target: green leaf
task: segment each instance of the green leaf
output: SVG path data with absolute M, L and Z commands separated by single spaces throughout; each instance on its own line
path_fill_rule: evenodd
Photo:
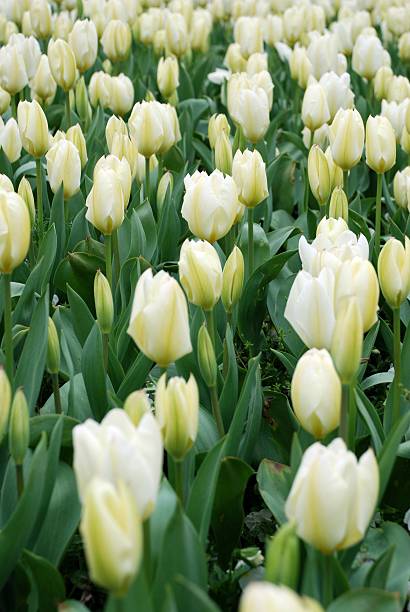
M 279 524 L 284 524 L 287 520 L 284 509 L 286 500 L 290 490 L 292 482 L 291 473 L 291 469 L 287 466 L 267 460 L 263 460 L 260 465 L 257 474 L 257 480 L 260 494 L 269 509 Z
M 32 447 L 37 444 L 42 433 L 43 432 L 47 433 L 47 436 L 51 434 L 57 423 L 62 422 L 62 433 L 61 446 L 72 446 L 72 431 L 74 427 L 80 423 L 80 421 L 69 416 L 56 414 L 41 414 L 30 418 L 30 446 Z
M 381 499 L 387 486 L 396 458 L 398 449 L 401 441 L 403 437 L 410 425 L 410 412 L 403 416 L 395 425 L 386 439 L 383 445 L 382 449 L 378 458 L 380 474 L 380 480 L 379 499 Z
M 108 409 L 108 401 L 106 383 L 106 375 L 103 362 L 103 354 L 102 333 L 96 321 L 85 343 L 83 351 L 81 364 L 83 377 L 91 409 L 95 418 L 99 421 L 104 417 Z
M 235 349 L 231 327 L 228 324 L 226 331 L 224 345 L 226 352 L 227 371 L 226 374 L 223 388 L 219 399 L 222 416 L 225 428 L 228 428 L 232 420 L 237 402 L 238 394 L 238 370 Z
M 29 572 L 35 583 L 38 596 L 38 608 L 39 612 L 49 612 L 57 609 L 58 604 L 65 598 L 65 588 L 63 578 L 55 567 L 47 560 L 25 549 L 22 556 L 22 564 Z
M 68 285 L 67 288 L 67 295 L 70 306 L 72 323 L 78 339 L 83 347 L 95 322 L 95 320 L 90 311 L 87 305 L 81 297 Z
M 360 388 L 357 386 L 355 396 L 357 405 L 358 413 L 364 422 L 370 433 L 376 454 L 378 455 L 381 451 L 385 436 L 382 424 L 376 410 L 371 402 Z
M 366 587 L 371 587 L 383 589 L 386 589 L 389 574 L 395 550 L 395 546 L 392 546 L 387 549 L 371 567 L 366 577 L 365 584 Z
M 140 571 L 130 588 L 126 596 L 120 600 L 121 612 L 136 612 L 136 604 L 140 610 L 146 612 L 155 612 L 153 606 L 152 599 L 152 595 L 150 587 L 147 583 L 146 577 L 143 565 L 141 565 Z M 113 596 L 109 596 L 104 612 L 119 612 L 119 600 Z
M 118 397 L 123 400 L 133 391 L 142 388 L 145 384 L 148 375 L 154 363 L 140 351 L 132 366 L 129 369 L 117 393 Z
M 349 610 L 356 612 L 369 612 L 374 610 L 376 612 L 401 612 L 401 607 L 397 595 L 373 588 L 362 588 L 358 589 L 354 589 L 344 594 L 329 605 L 326 612 L 345 612 Z
M 55 266 L 58 265 L 64 254 L 64 250 L 66 241 L 66 227 L 64 209 L 64 191 L 63 184 L 61 184 L 58 190 L 55 194 L 52 202 L 50 216 L 50 223 L 54 223 L 57 236 L 57 248 L 55 262 Z
M 213 602 L 205 592 L 196 585 L 181 575 L 175 578 L 173 584 L 172 589 L 175 594 L 175 598 L 179 605 L 179 610 L 182 611 L 195 610 L 195 612 L 220 612 L 220 608 Z

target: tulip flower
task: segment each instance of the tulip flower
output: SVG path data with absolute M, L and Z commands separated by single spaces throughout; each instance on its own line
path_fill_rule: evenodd
M 339 109 L 330 127 L 329 134 L 331 151 L 334 162 L 345 171 L 349 170 L 355 166 L 360 160 L 362 154 L 364 143 L 364 126 L 363 121 L 359 113 L 356 109 Z
M 138 427 L 139 424 L 144 415 L 151 412 L 151 403 L 149 398 L 145 390 L 140 389 L 135 391 L 128 395 L 124 403 L 123 408 L 126 413 L 132 422 L 134 426 Z
M 98 38 L 95 25 L 92 20 L 85 19 L 76 21 L 68 37 L 68 41 L 74 53 L 77 67 L 81 74 L 83 73 L 94 65 L 97 56 L 98 46 Z
M 113 113 L 123 116 L 131 110 L 134 102 L 134 88 L 131 80 L 123 74 L 117 76 L 111 77 L 110 81 L 109 90 L 110 93 L 108 101 L 108 106 Z
M 169 57 L 165 59 L 161 57 L 158 64 L 157 73 L 157 77 L 158 87 L 162 96 L 166 99 L 171 98 L 179 85 L 179 67 L 177 59 L 173 57 Z
M 73 463 L 80 499 L 84 502 L 89 488 L 95 478 L 100 478 L 116 486 L 121 480 L 127 485 L 135 502 L 136 510 L 143 520 L 149 517 L 155 508 L 162 472 L 163 450 L 161 435 L 157 422 L 151 413 L 146 413 L 136 427 L 123 409 L 114 409 L 109 411 L 99 424 L 90 418 L 73 429 L 74 462 Z
M 131 31 L 127 23 L 125 23 L 117 19 L 115 19 L 108 22 L 101 39 L 103 50 L 106 56 L 113 62 L 117 62 L 124 61 L 128 56 L 130 51 L 132 38 L 131 37 Z
M 373 88 L 375 97 L 379 100 L 382 100 L 387 98 L 390 85 L 393 75 L 392 69 L 388 66 L 381 66 L 377 71 L 374 77 L 373 82 Z
M 12 163 L 18 160 L 21 155 L 22 144 L 18 124 L 14 118 L 10 118 L 4 125 L 1 119 L 0 124 L 0 145 L 9 161 Z
M 230 126 L 225 114 L 215 114 L 210 117 L 208 124 L 208 137 L 211 148 L 214 149 L 216 144 L 216 141 L 221 132 L 225 132 L 228 137 L 230 134 Z
M 73 88 L 76 78 L 76 61 L 74 53 L 72 49 L 68 43 L 61 39 L 55 41 L 51 40 L 48 46 L 48 57 L 50 69 L 55 82 L 66 92 Z
M 176 13 L 172 13 L 166 21 L 165 28 L 165 39 L 166 55 L 173 55 L 179 58 L 185 55 L 189 48 L 189 38 L 186 20 L 183 15 Z
M 23 262 L 27 254 L 30 242 L 31 226 L 29 213 L 26 205 L 22 198 L 17 194 L 13 192 L 7 192 L 0 188 L 0 224 L 1 228 L 0 237 L 0 273 L 8 275 Z
M 7 45 L 0 48 L 0 85 L 10 96 L 14 96 L 25 88 L 28 82 L 28 77 L 24 58 L 17 46 Z
M 26 151 L 31 155 L 37 159 L 41 158 L 47 151 L 49 142 L 48 125 L 46 117 L 40 105 L 35 101 L 31 102 L 23 101 L 18 104 L 18 124 L 20 132 L 22 144 Z
M 342 218 L 347 224 L 348 218 L 348 202 L 346 194 L 340 186 L 334 188 L 332 193 L 329 205 L 329 217 L 336 219 Z
M 269 194 L 267 185 L 266 168 L 261 155 L 257 150 L 252 151 L 245 149 L 243 153 L 238 149 L 235 154 L 232 167 L 232 176 L 237 186 L 239 199 L 246 207 L 253 208 L 267 198 Z
M 340 303 L 347 297 L 352 295 L 357 298 L 363 325 L 363 331 L 366 332 L 377 322 L 378 302 L 379 296 L 379 285 L 377 275 L 375 270 L 371 263 L 367 260 L 356 256 L 352 259 L 343 261 L 336 272 L 335 295 L 335 307 L 337 312 Z
M 94 180 L 96 181 L 100 173 L 103 174 L 108 171 L 113 171 L 120 182 L 123 195 L 122 199 L 124 208 L 127 208 L 129 202 L 131 190 L 131 173 L 129 164 L 126 158 L 124 156 L 121 160 L 114 155 L 109 155 L 105 157 L 101 157 L 96 164 L 94 170 Z
M 228 314 L 232 313 L 234 307 L 238 302 L 242 293 L 244 278 L 244 259 L 241 251 L 236 245 L 227 259 L 223 271 L 222 290 L 221 297 L 225 310 Z
M 0 367 L 0 443 L 3 442 L 5 436 L 8 430 L 9 417 L 10 413 L 12 394 L 11 386 L 7 375 L 3 367 Z
M 304 95 L 302 105 L 302 109 L 301 113 L 303 122 L 306 127 L 313 132 L 329 121 L 331 117 L 327 101 L 326 93 L 324 88 L 314 80 L 309 83 Z
M 345 444 L 340 438 L 336 438 L 326 447 L 318 442 L 309 447 L 304 454 L 285 505 L 285 511 L 289 520 L 295 521 L 298 536 L 325 554 L 348 548 L 362 540 L 375 510 L 379 488 L 379 472 L 377 463 L 372 448 L 365 452 L 358 461 L 352 452 L 347 450 Z M 313 498 L 317 503 L 310 503 Z
M 265 581 L 250 582 L 244 589 L 240 602 L 239 612 L 286 612 L 324 612 L 320 604 L 313 600 L 307 597 L 299 597 L 297 593 L 285 586 L 277 586 Z
M 43 104 L 50 104 L 54 99 L 56 93 L 57 85 L 51 73 L 49 62 L 47 55 L 42 55 L 33 79 L 30 82 L 32 97 Z
M 50 148 L 46 155 L 48 178 L 52 191 L 56 194 L 62 183 L 64 191 L 64 199 L 66 200 L 70 198 L 78 192 L 80 187 L 81 173 L 81 161 L 77 147 L 71 141 L 63 139 L 57 142 Z
M 228 135 L 223 131 L 222 131 L 216 139 L 214 155 L 215 161 L 215 168 L 228 175 L 232 175 L 232 146 Z
M 192 351 L 189 326 L 187 302 L 184 294 L 177 281 L 163 270 L 154 276 L 149 268 L 140 277 L 136 287 L 128 330 L 128 333 L 143 353 L 163 368 Z
M 18 389 L 14 396 L 11 408 L 9 426 L 9 450 L 10 454 L 13 459 L 16 466 L 17 486 L 19 497 L 24 487 L 22 466 L 29 446 L 30 424 L 29 412 L 26 399 L 22 389 Z
M 81 128 L 79 124 L 76 124 L 68 129 L 66 133 L 66 139 L 72 142 L 76 147 L 78 151 L 80 158 L 81 163 L 81 167 L 83 170 L 88 160 L 87 147 L 84 135 Z
M 325 155 L 318 145 L 313 145 L 309 152 L 308 159 L 308 174 L 309 182 L 312 193 L 320 206 L 326 205 L 330 194 L 330 176 L 328 163 Z
M 191 241 L 186 239 L 181 248 L 179 263 L 179 274 L 181 283 L 187 296 L 189 302 L 201 307 L 207 311 L 212 310 L 215 305 L 220 299 L 222 288 L 222 269 L 218 254 L 212 245 L 205 241 Z
M 36 213 L 34 198 L 31 186 L 28 180 L 24 176 L 19 183 L 18 191 L 18 195 L 22 198 L 26 205 L 30 218 L 31 226 L 33 226 L 35 221 Z
M 263 31 L 261 22 L 259 17 L 242 16 L 235 22 L 234 31 L 234 41 L 240 45 L 240 51 L 243 57 L 247 59 L 254 53 L 263 53 Z
M 43 39 L 47 38 L 50 36 L 52 29 L 52 21 L 51 8 L 47 0 L 32 0 L 30 3 L 30 20 L 32 29 L 34 33 L 38 38 Z
M 410 210 L 410 167 L 406 167 L 403 171 L 397 171 L 394 178 L 393 183 L 393 187 L 394 197 L 397 205 L 405 210 Z M 1 139 L 1 132 L 0 137 Z
M 362 355 L 363 337 L 363 323 L 361 311 L 358 299 L 353 295 L 341 298 L 337 305 L 336 318 L 331 346 L 331 354 L 340 378 L 344 386 L 354 382 Z
M 384 48 L 380 39 L 376 36 L 371 36 L 363 34 L 357 38 L 353 49 L 352 60 L 352 66 L 354 71 L 367 80 L 371 80 L 382 66 L 390 66 L 390 58 L 389 54 Z

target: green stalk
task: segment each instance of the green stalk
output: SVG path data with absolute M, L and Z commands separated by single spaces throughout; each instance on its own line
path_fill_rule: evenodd
M 204 313 L 209 334 L 216 356 L 216 345 L 215 324 L 214 319 L 213 310 L 205 311 L 204 309 Z
M 120 259 L 118 239 L 118 235 L 117 230 L 114 230 L 112 236 L 112 240 L 113 254 L 114 264 L 115 278 L 117 283 L 119 282 L 120 274 Z
M 12 117 L 15 119 L 17 119 L 17 110 L 16 95 L 12 95 L 11 98 L 11 107 Z
M 150 527 L 150 523 L 148 518 L 143 523 L 143 543 L 144 549 L 143 560 L 146 577 L 149 584 L 151 580 L 150 572 L 151 558 L 151 548 Z
M 184 507 L 184 477 L 183 464 L 183 460 L 174 460 L 175 480 L 175 491 L 181 503 L 182 507 Z
M 350 450 L 354 451 L 355 445 L 356 426 L 357 414 L 357 409 L 355 395 L 356 380 L 355 379 L 350 382 L 349 388 L 349 397 L 348 420 L 348 439 L 349 443 L 348 446 Z
M 6 371 L 11 386 L 13 389 L 14 369 L 14 362 L 12 338 L 12 313 L 11 290 L 11 274 L 3 274 L 4 288 L 4 336 L 6 360 Z
M 348 447 L 349 428 L 348 424 L 349 406 L 349 385 L 343 383 L 342 388 L 342 395 L 341 418 L 339 428 L 339 434 Z
M 108 371 L 108 367 L 109 347 L 109 334 L 102 333 L 103 351 L 103 360 L 104 370 L 106 374 Z
M 17 489 L 18 497 L 20 498 L 23 492 L 24 488 L 24 480 L 23 469 L 23 465 L 20 464 L 16 464 L 16 477 Z
M 400 393 L 401 371 L 401 349 L 400 326 L 400 307 L 393 310 L 393 325 L 394 347 L 394 368 L 393 391 L 392 421 L 390 426 L 392 427 L 397 423 L 400 417 Z
M 106 277 L 112 290 L 112 235 L 105 235 L 105 253 L 106 273 Z
M 216 387 L 209 387 L 213 415 L 217 426 L 219 436 L 222 438 L 225 434 L 223 421 L 221 413 L 218 395 Z
M 252 208 L 248 208 L 248 274 L 249 278 L 252 275 L 254 267 L 254 238 L 253 231 L 254 211 Z
M 377 265 L 377 260 L 379 256 L 380 250 L 380 245 L 381 223 L 381 204 L 382 186 L 382 182 L 383 174 L 377 174 L 377 181 L 376 204 L 375 234 L 374 250 L 375 256 L 375 262 Z
M 58 374 L 54 373 L 52 375 L 51 373 L 53 391 L 55 407 L 55 411 L 57 415 L 62 413 L 62 408 L 60 391 L 58 378 Z
M 150 196 L 150 158 L 146 156 L 145 161 L 145 196 L 148 200 L 149 202 Z
M 41 158 L 36 158 L 36 171 L 37 203 L 37 213 L 39 233 L 40 240 L 43 236 L 44 229 L 43 224 L 43 199 L 42 190 L 43 186 L 42 181 Z
M 71 117 L 70 98 L 70 91 L 66 92 L 65 102 L 66 122 L 66 129 L 70 128 L 71 126 Z
M 322 568 L 323 581 L 322 602 L 326 609 L 331 602 L 332 602 L 333 598 L 333 584 L 331 568 L 331 561 L 328 555 L 322 555 Z

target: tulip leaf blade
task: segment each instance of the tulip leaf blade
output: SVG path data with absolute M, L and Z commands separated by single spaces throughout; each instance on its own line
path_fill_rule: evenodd
M 24 550 L 22 556 L 22 563 L 23 567 L 28 569 L 29 573 L 37 591 L 38 601 L 38 608 L 39 612 L 46 612 L 55 608 L 56 604 L 64 599 L 65 595 L 65 587 L 63 579 L 55 566 L 43 557 L 39 556 L 28 550 Z
M 385 441 L 378 457 L 380 476 L 379 499 L 381 499 L 387 486 L 397 455 L 398 448 L 403 437 L 410 425 L 410 412 L 407 412 L 393 427 Z
M 233 336 L 231 328 L 228 323 L 225 338 L 225 343 L 227 358 L 227 370 L 223 388 L 220 397 L 220 406 L 225 428 L 229 427 L 230 424 L 234 415 L 238 394 L 238 369 L 236 359 L 235 348 L 233 340 Z
M 290 467 L 265 459 L 260 464 L 257 474 L 257 482 L 261 496 L 278 523 L 281 524 L 285 523 L 287 519 L 284 508 L 287 497 L 291 487 L 291 471 Z
M 100 421 L 105 415 L 109 406 L 107 394 L 106 381 L 106 376 L 103 363 L 103 351 L 102 334 L 96 321 L 84 345 L 82 356 L 81 367 L 86 390 L 91 409 L 96 420 Z
M 373 609 L 379 612 L 400 612 L 401 608 L 398 596 L 393 593 L 389 593 L 380 589 L 372 588 L 358 588 L 350 591 L 344 594 L 331 603 L 326 612 L 346 612 L 346 610 L 354 610 L 354 612 L 367 612 Z

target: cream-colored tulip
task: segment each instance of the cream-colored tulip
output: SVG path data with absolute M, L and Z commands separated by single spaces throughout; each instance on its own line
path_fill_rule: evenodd
M 209 48 L 209 38 L 213 25 L 211 13 L 205 9 L 199 8 L 194 11 L 190 27 L 190 44 L 192 51 L 198 51 L 196 52 L 206 53 Z
M 266 167 L 261 155 L 257 150 L 250 151 L 249 149 L 245 149 L 243 153 L 238 149 L 235 154 L 232 166 L 232 175 L 237 187 L 240 202 L 250 209 L 255 207 L 268 197 L 269 193 L 267 185 Z
M 302 120 L 305 126 L 308 127 L 311 132 L 315 131 L 330 120 L 330 113 L 325 90 L 320 84 L 315 81 L 311 81 L 308 85 L 303 98 L 301 114 L 302 114 Z
M 326 204 L 329 197 L 331 188 L 329 167 L 326 156 L 318 145 L 313 145 L 309 152 L 308 159 L 308 175 L 310 187 L 313 195 L 321 207 Z
M 162 367 L 166 366 L 193 351 L 190 336 L 187 302 L 183 291 L 175 279 L 162 270 L 154 276 L 149 268 L 140 277 L 136 287 L 128 330 L 128 333 L 143 353 Z
M 408 78 L 401 75 L 399 76 L 393 76 L 389 84 L 388 93 L 387 97 L 388 101 L 395 101 L 399 103 L 405 101 L 407 102 L 410 95 L 410 83 Z
M 218 136 L 216 140 L 214 154 L 215 168 L 219 170 L 225 174 L 232 175 L 232 165 L 233 161 L 232 156 L 232 145 L 229 137 L 226 133 L 222 131 Z
M 379 490 L 379 470 L 372 448 L 365 452 L 358 461 L 353 452 L 349 451 L 342 439 L 336 438 L 326 447 L 317 442 L 308 448 L 304 454 L 285 505 L 285 511 L 289 520 L 295 521 L 298 536 L 324 553 L 329 554 L 336 550 L 342 550 L 352 546 L 363 539 L 375 509 Z
M 244 58 L 247 59 L 254 53 L 263 53 L 263 31 L 261 21 L 258 17 L 241 16 L 235 23 L 234 30 L 234 36 L 235 42 L 239 44 L 241 53 Z
M 68 43 L 61 39 L 55 40 L 57 41 L 50 40 L 47 53 L 51 72 L 56 83 L 66 92 L 67 92 L 74 87 L 76 78 L 76 62 L 74 52 Z
M 121 117 L 117 117 L 113 115 L 109 119 L 106 126 L 105 133 L 107 145 L 110 152 L 114 139 L 116 135 L 124 136 L 128 136 L 128 132 L 127 125 Z
M 80 187 L 81 173 L 81 162 L 78 149 L 71 141 L 63 139 L 55 143 L 46 154 L 48 179 L 52 190 L 55 194 L 63 183 L 64 199 L 68 199 L 77 193 Z
M 343 187 L 344 182 L 343 171 L 340 167 L 336 165 L 333 159 L 331 149 L 330 147 L 327 147 L 325 153 L 326 158 L 328 165 L 331 190 L 332 192 L 337 186 Z
M 337 304 L 336 319 L 332 340 L 331 349 L 331 354 L 340 378 L 343 384 L 350 384 L 355 379 L 362 355 L 363 337 L 363 321 L 358 298 L 350 293 L 345 297 L 341 298 Z
M 404 60 L 406 62 L 410 61 L 410 32 L 404 32 L 400 37 L 398 45 L 399 55 L 400 59 Z
M 117 175 L 114 169 L 109 168 L 101 172 L 95 173 L 93 186 L 88 195 L 86 201 L 87 210 L 86 217 L 95 227 L 105 235 L 109 235 L 123 223 L 125 207 L 124 195 L 121 180 Z
M 105 157 L 101 157 L 96 164 L 94 170 L 94 180 L 99 173 L 103 173 L 112 170 L 120 181 L 123 195 L 124 208 L 127 208 L 129 202 L 131 190 L 131 173 L 129 164 L 126 158 L 124 156 L 121 160 L 112 154 Z
M 378 274 L 381 290 L 386 300 L 392 309 L 399 308 L 402 303 L 410 293 L 410 239 L 406 236 L 404 245 L 398 240 L 394 238 L 390 238 L 383 247 L 380 253 L 378 261 Z
M 205 241 L 195 241 L 186 239 L 181 248 L 179 262 L 179 273 L 180 281 L 185 291 L 189 302 L 201 307 L 207 311 L 211 310 L 220 299 L 222 288 L 222 269 L 219 257 L 216 251 L 212 245 Z
M 0 190 L 3 190 L 7 192 L 12 193 L 14 192 L 14 188 L 13 184 L 8 176 L 4 174 L 0 174 Z
M 36 211 L 33 193 L 31 186 L 29 182 L 25 176 L 20 181 L 18 189 L 18 193 L 25 203 L 27 207 L 29 213 L 31 225 L 32 227 L 34 224 L 36 215 Z
M 160 109 L 160 104 L 154 101 L 148 102 L 143 101 L 135 104 L 128 122 L 129 129 L 131 138 L 136 145 L 139 153 L 146 157 L 150 157 L 158 152 L 163 142 L 164 136 L 164 126 Z
M 31 155 L 36 158 L 42 157 L 48 149 L 49 140 L 48 125 L 47 119 L 40 105 L 35 100 L 31 102 L 23 101 L 19 103 L 17 111 L 18 125 L 20 132 L 22 144 L 25 150 Z
M 155 413 L 162 433 L 165 450 L 176 460 L 182 460 L 186 454 L 192 447 L 197 437 L 199 418 L 199 394 L 197 384 L 192 373 L 187 382 L 182 377 L 173 377 L 167 382 L 167 376 L 165 372 L 158 381 L 155 396 Z
M 137 427 L 141 421 L 144 415 L 151 412 L 151 402 L 145 390 L 141 389 L 136 391 L 135 391 L 128 395 L 124 403 L 123 408 L 126 413 L 134 425 Z
M 167 52 L 167 55 L 174 55 L 179 58 L 186 54 L 189 49 L 189 37 L 186 20 L 182 14 L 174 13 L 167 16 L 165 27 L 165 44 Z
M 52 19 L 51 8 L 47 0 L 31 0 L 30 5 L 30 20 L 32 29 L 35 35 L 39 38 L 47 38 L 51 35 L 52 29 Z
M 312 348 L 299 359 L 292 378 L 291 389 L 291 396 L 293 409 L 303 428 L 317 438 L 322 438 L 339 426 L 340 418 L 342 387 L 328 350 Z
M 394 166 L 396 159 L 396 140 L 394 131 L 390 122 L 386 117 L 380 116 L 373 117 L 371 116 L 367 119 L 366 128 L 366 164 L 377 173 L 382 174 Z
M 74 25 L 69 12 L 67 11 L 62 11 L 57 15 L 55 16 L 53 32 L 53 36 L 54 40 L 61 39 L 68 41 L 69 35 Z
M 26 205 L 22 198 L 17 194 L 13 192 L 7 192 L 0 188 L 0 224 L 1 228 L 0 237 L 0 273 L 9 274 L 23 262 L 27 254 L 30 243 L 31 229 L 30 216 Z
M 17 46 L 7 45 L 0 48 L 0 84 L 3 89 L 11 95 L 14 95 L 24 89 L 28 82 L 28 77 L 24 58 Z
M 244 280 L 244 258 L 241 250 L 236 245 L 227 259 L 223 270 L 222 289 L 221 298 L 226 312 L 230 314 L 237 303 L 238 303 L 242 293 Z
M 407 110 L 409 105 L 407 99 L 399 104 L 395 101 L 391 102 L 387 102 L 386 100 L 382 100 L 381 109 L 381 115 L 387 118 L 390 122 L 394 130 L 396 137 L 397 144 L 399 143 L 406 123 L 406 116 Z
M 117 62 L 124 61 L 128 56 L 130 52 L 132 39 L 131 32 L 129 25 L 119 20 L 113 20 L 108 22 L 101 39 L 103 50 L 106 56 L 113 62 Z
M 77 67 L 81 74 L 93 66 L 97 57 L 98 47 L 98 38 L 95 24 L 90 19 L 85 19 L 76 21 L 68 37 L 68 41 L 74 53 Z
M 362 34 L 357 39 L 353 48 L 352 61 L 353 70 L 359 74 L 364 78 L 371 80 L 382 66 L 390 66 L 390 58 L 389 54 L 384 48 L 380 40 L 377 36 L 369 36 Z
M 0 115 L 1 115 L 7 111 L 7 110 L 10 106 L 11 101 L 11 97 L 9 93 L 1 87 L 0 88 Z M 1 70 L 0 72 L 0 82 L 1 80 Z
M 405 210 L 410 210 L 410 167 L 408 166 L 402 171 L 396 172 L 393 182 L 393 187 L 394 197 L 397 205 Z
M 239 612 L 325 612 L 320 604 L 313 600 L 307 597 L 301 597 L 289 588 L 285 586 L 279 586 L 263 581 L 256 581 L 248 584 L 244 590 L 240 601 Z
M 344 74 L 347 70 L 347 61 L 345 56 L 339 52 L 339 46 L 338 41 L 335 35 L 330 33 L 326 33 L 319 36 L 312 36 L 307 50 L 307 54 L 312 66 L 312 73 L 315 79 L 320 79 L 325 73 L 334 72 L 339 75 Z
M 361 314 L 363 327 L 364 332 L 368 331 L 377 321 L 378 304 L 379 296 L 379 285 L 376 272 L 369 260 L 358 257 L 343 262 L 336 273 L 335 296 L 335 307 L 336 311 L 343 300 L 350 295 L 356 296 Z
M 354 94 L 350 88 L 350 76 L 347 72 L 339 76 L 334 72 L 329 72 L 322 75 L 319 82 L 325 92 L 329 110 L 330 112 L 330 121 L 332 121 L 340 107 L 341 109 L 353 108 Z
M 208 124 L 208 137 L 211 148 L 213 149 L 215 148 L 216 140 L 218 136 L 221 132 L 225 132 L 228 137 L 230 134 L 230 126 L 227 119 L 226 115 L 222 114 L 215 114 L 210 117 Z
M 241 53 L 240 46 L 238 43 L 231 43 L 228 47 L 224 59 L 224 65 L 233 73 L 240 73 L 246 71 L 247 64 L 247 60 L 243 57 Z
M 76 124 L 68 129 L 66 133 L 66 139 L 72 142 L 76 147 L 80 156 L 81 166 L 82 170 L 84 168 L 88 160 L 87 149 L 85 138 L 80 125 Z
M 269 112 L 269 100 L 264 88 L 244 88 L 240 89 L 237 104 L 237 112 L 236 117 L 245 137 L 253 143 L 257 143 L 264 138 L 270 123 Z
M 38 40 L 32 36 L 28 37 L 23 36 L 20 32 L 19 34 L 14 34 L 10 36 L 8 44 L 17 47 L 24 60 L 26 68 L 27 76 L 29 81 L 33 78 L 38 67 L 41 57 L 41 49 Z
M 393 73 L 392 69 L 388 66 L 381 66 L 377 71 L 374 77 L 373 82 L 373 88 L 375 97 L 380 100 L 387 98 L 390 85 L 390 83 L 393 77 Z
M 134 102 L 134 88 L 131 80 L 124 74 L 117 75 L 119 76 L 110 77 L 109 86 L 110 96 L 109 94 L 108 108 L 115 114 L 123 116 L 131 110 Z
M 333 189 L 329 204 L 329 217 L 336 219 L 342 218 L 346 223 L 348 220 L 348 202 L 346 194 L 341 186 L 338 186 Z
M 173 95 L 179 85 L 179 69 L 178 60 L 174 57 L 163 58 L 161 57 L 158 64 L 157 73 L 157 81 L 159 90 L 162 96 L 167 99 Z
M 98 71 L 93 73 L 89 83 L 88 90 L 90 102 L 93 107 L 97 107 L 100 103 L 103 108 L 107 108 L 110 102 L 111 92 L 111 76 L 102 71 Z
M 185 192 L 181 211 L 182 217 L 186 220 L 191 231 L 197 237 L 212 243 L 226 235 L 231 228 L 236 218 L 238 206 L 238 194 L 236 185 L 232 177 L 223 175 L 219 170 L 215 170 L 210 176 L 204 171 L 197 171 L 192 175 L 187 175 L 184 180 Z
M 163 104 L 157 103 L 160 117 L 162 121 L 163 131 L 163 137 L 160 146 L 158 150 L 158 154 L 164 154 L 181 139 L 181 135 L 178 117 L 176 111 L 175 107 L 169 104 Z
M 289 61 L 289 66 L 292 78 L 296 80 L 298 84 L 302 89 L 306 89 L 309 81 L 310 76 L 312 75 L 313 69 L 312 65 L 307 55 L 306 49 L 303 47 L 296 46 L 292 52 Z
M 14 118 L 10 118 L 4 125 L 1 120 L 0 135 L 0 145 L 9 161 L 12 163 L 18 160 L 21 155 L 22 144 L 18 124 Z
M 364 143 L 364 135 L 365 133 L 363 121 L 359 112 L 355 109 L 339 109 L 330 127 L 329 132 L 330 144 L 333 160 L 339 167 L 346 171 L 351 169 L 359 162 L 362 155 Z
M 300 38 L 304 30 L 304 11 L 298 6 L 293 6 L 288 8 L 287 8 L 283 14 L 283 33 L 286 41 L 289 45 L 293 46 Z
M 33 79 L 31 80 L 30 85 L 32 93 L 43 103 L 51 103 L 56 93 L 57 85 L 51 73 L 47 55 L 42 55 L 37 69 Z

